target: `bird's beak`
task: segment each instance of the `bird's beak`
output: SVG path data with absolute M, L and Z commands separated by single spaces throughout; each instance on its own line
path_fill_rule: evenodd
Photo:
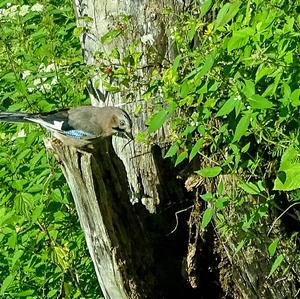
M 127 138 L 131 140 L 135 139 L 134 138 L 134 137 L 131 131 L 127 132 L 124 133 Z
M 131 130 L 129 131 L 123 131 L 115 129 L 116 131 L 115 130 L 115 135 L 120 136 L 118 137 L 126 138 L 130 140 L 133 140 L 134 138 L 133 134 L 132 134 Z

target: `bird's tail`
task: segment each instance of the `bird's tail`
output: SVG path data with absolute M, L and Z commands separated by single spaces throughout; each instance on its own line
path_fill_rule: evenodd
M 29 116 L 29 119 L 32 115 L 33 114 L 18 112 L 0 112 L 0 122 L 23 122 L 21 123 L 28 122 L 32 122 L 31 120 L 27 119 Z

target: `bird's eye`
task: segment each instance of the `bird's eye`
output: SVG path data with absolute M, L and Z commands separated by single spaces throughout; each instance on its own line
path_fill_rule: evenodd
M 125 125 L 125 121 L 124 120 L 120 120 L 119 122 L 119 126 L 122 127 L 126 126 Z

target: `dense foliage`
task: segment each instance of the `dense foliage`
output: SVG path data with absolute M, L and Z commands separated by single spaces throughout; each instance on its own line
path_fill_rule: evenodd
M 169 140 L 173 142 L 165 156 L 174 158 L 175 166 L 193 161 L 199 168 L 195 171 L 209 187 L 213 181 L 217 186 L 201 196 L 208 206 L 203 214 L 201 228 L 205 229 L 212 219 L 229 236 L 234 235 L 237 241 L 236 252 L 256 238 L 262 239 L 271 245 L 264 250 L 270 257 L 269 276 L 273 273 L 284 260 L 287 251 L 294 257 L 284 264 L 290 269 L 300 258 L 299 251 L 293 242 L 298 240 L 299 222 L 297 211 L 299 202 L 300 174 L 299 113 L 300 99 L 299 78 L 300 5 L 293 1 L 270 0 L 234 1 L 216 1 L 208 0 L 181 16 L 177 25 L 172 28 L 170 34 L 178 53 L 171 65 L 160 78 L 152 81 L 149 91 L 156 99 L 161 95 L 161 104 L 156 103 L 157 111 L 149 121 L 149 133 L 154 132 L 167 122 L 169 126 Z M 286 235 L 281 241 L 278 235 L 269 240 L 268 235 L 259 235 L 261 225 L 270 224 L 269 235 L 274 227 L 288 211 L 295 226 L 290 227 L 290 245 L 286 245 Z M 214 12 L 217 8 L 217 15 L 213 22 L 207 22 L 207 12 Z M 228 218 L 228 209 L 232 215 Z M 275 218 L 284 211 L 278 219 Z
M 15 125 L 0 123 L 0 298 L 99 298 L 100 291 L 92 263 L 88 255 L 84 238 L 78 222 L 76 211 L 67 186 L 61 172 L 52 158 L 47 156 L 43 143 L 44 132 L 36 126 L 19 124 Z M 71 1 L 46 0 L 41 2 L 40 1 L 0 1 L 0 111 L 26 111 L 30 112 L 47 111 L 68 106 L 87 103 L 88 99 L 84 93 L 88 72 L 83 63 L 79 40 L 77 34 L 74 14 Z

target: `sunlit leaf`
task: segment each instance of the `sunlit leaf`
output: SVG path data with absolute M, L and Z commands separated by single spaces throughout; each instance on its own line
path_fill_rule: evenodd
M 210 9 L 212 5 L 213 0 L 212 2 L 212 0 L 207 0 L 202 4 L 201 4 L 200 8 L 201 14 L 200 12 L 200 17 L 201 17 L 205 16 Z
M 3 295 L 9 286 L 13 283 L 15 276 L 12 274 L 11 274 L 7 276 L 3 281 L 1 286 L 0 293 L 1 294 Z
M 229 22 L 238 12 L 239 10 L 239 6 L 241 5 L 241 1 L 237 0 L 230 3 L 226 3 L 220 10 L 215 21 L 215 28 L 217 28 L 223 26 Z
M 175 166 L 176 166 L 182 162 L 188 157 L 188 153 L 185 151 L 183 152 L 181 152 L 178 156 L 175 162 Z
M 200 170 L 196 171 L 197 174 L 204 177 L 213 177 L 217 176 L 221 173 L 222 169 L 221 167 L 217 166 L 215 167 L 209 167 L 203 168 Z
M 260 194 L 262 190 L 260 190 L 258 186 L 251 182 L 247 182 L 239 184 L 239 187 L 242 189 L 246 192 L 250 194 L 255 195 Z
M 267 109 L 273 107 L 273 103 L 265 98 L 265 97 L 258 95 L 252 95 L 248 100 L 250 104 L 253 109 Z
M 199 139 L 195 144 L 192 149 L 189 156 L 189 161 L 190 161 L 196 156 L 203 144 L 203 139 Z
M 272 257 L 273 257 L 276 251 L 279 241 L 280 240 L 276 239 L 274 240 L 273 240 L 271 244 L 270 244 L 268 248 L 269 256 Z
M 160 110 L 162 111 L 157 112 L 151 119 L 149 123 L 148 132 L 151 133 L 155 132 L 157 130 L 163 125 L 166 120 L 168 115 L 168 111 L 164 110 Z
M 232 36 L 229 40 L 227 46 L 227 50 L 230 52 L 235 49 L 237 49 L 241 48 L 247 44 L 249 40 L 249 38 L 254 32 L 255 31 L 251 28 L 243 28 L 243 29 L 236 31 L 234 31 Z
M 235 249 L 235 254 L 234 252 L 235 255 L 243 248 L 246 243 L 246 240 L 244 239 L 240 241 Z
M 210 222 L 213 216 L 214 211 L 212 207 L 208 207 L 204 212 L 202 217 L 201 228 L 201 229 L 205 229 Z
M 263 77 L 268 75 L 274 72 L 274 69 L 270 67 L 266 67 L 265 65 L 261 65 L 263 66 L 259 67 L 256 73 L 255 79 L 255 83 L 256 83 L 262 79 Z
M 291 145 L 284 153 L 282 156 L 278 172 L 277 177 L 274 184 L 274 190 L 280 190 L 285 191 L 294 190 L 300 188 L 300 151 Z
M 112 30 L 108 32 L 101 37 L 101 42 L 104 43 L 108 43 L 110 42 L 121 34 L 122 31 L 117 29 L 113 29 L 115 30 Z
M 232 112 L 236 105 L 237 101 L 237 100 L 233 98 L 231 98 L 227 100 L 217 113 L 216 116 L 218 117 L 222 116 L 227 115 L 231 112 Z
M 251 113 L 245 113 L 241 118 L 238 123 L 235 132 L 234 137 L 232 142 L 238 142 L 246 133 L 248 129 L 250 123 Z
M 272 265 L 270 272 L 268 276 L 268 278 L 272 275 L 281 264 L 284 260 L 284 256 L 285 255 L 281 254 L 278 256 L 277 257 Z
M 177 151 L 178 151 L 179 145 L 176 143 L 172 145 L 167 152 L 164 157 L 165 158 L 171 157 L 175 155 L 176 155 Z

